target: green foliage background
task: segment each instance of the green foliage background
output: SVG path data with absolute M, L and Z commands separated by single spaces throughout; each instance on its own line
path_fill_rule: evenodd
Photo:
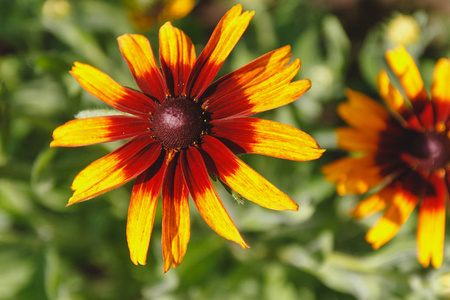
M 116 148 L 117 143 L 70 149 L 49 149 L 53 129 L 74 117 L 81 110 L 107 108 L 104 104 L 83 91 L 68 72 L 74 61 L 88 63 L 102 70 L 123 85 L 136 87 L 118 48 L 115 38 L 124 33 L 143 33 L 152 41 L 153 51 L 158 51 L 158 24 L 143 32 L 134 28 L 127 12 L 131 1 L 43 0 L 0 0 L 0 299 L 274 299 L 436 299 L 450 297 L 450 250 L 446 249 L 443 267 L 423 269 L 417 261 L 415 237 L 416 215 L 412 216 L 394 239 L 376 252 L 364 240 L 365 233 L 380 215 L 360 221 L 354 220 L 347 214 L 361 196 L 336 197 L 333 185 L 326 182 L 320 172 L 321 166 L 345 154 L 337 149 L 333 128 L 343 124 L 335 112 L 336 105 L 344 99 L 344 87 L 351 87 L 378 99 L 375 87 L 375 76 L 384 65 L 383 52 L 394 45 L 386 37 L 387 23 L 398 13 L 408 14 L 417 19 L 422 36 L 408 48 L 419 64 L 425 83 L 429 88 L 434 64 L 439 57 L 450 57 L 449 8 L 445 1 L 426 6 L 419 1 L 370 1 L 242 0 L 244 9 L 257 11 L 249 28 L 221 70 L 222 75 L 269 51 L 287 44 L 292 46 L 293 57 L 299 57 L 303 64 L 298 78 L 311 78 L 313 88 L 293 104 L 265 113 L 263 117 L 295 126 L 311 134 L 327 152 L 317 161 L 300 163 L 253 155 L 242 158 L 301 205 L 299 212 L 279 212 L 267 210 L 247 201 L 242 205 L 217 185 L 221 198 L 250 248 L 245 250 L 215 234 L 192 207 L 192 232 L 187 254 L 180 266 L 163 275 L 161 244 L 161 207 L 158 212 L 151 241 L 147 266 L 134 266 L 129 259 L 125 236 L 126 217 L 131 188 L 129 184 L 84 203 L 65 208 L 71 194 L 70 185 L 75 175 L 89 163 Z M 172 22 L 189 35 L 200 52 L 221 15 L 237 1 L 199 1 L 187 18 Z M 155 1 L 137 1 L 152 8 Z

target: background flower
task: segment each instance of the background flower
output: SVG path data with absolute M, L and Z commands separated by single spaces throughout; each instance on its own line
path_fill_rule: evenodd
M 149 1 L 125 0 L 124 3 L 128 10 L 128 14 L 133 24 L 137 30 L 143 31 L 147 31 L 157 24 L 162 22 L 180 19 L 184 17 L 195 7 L 195 0 L 167 0 Z
M 450 123 L 450 90 L 446 87 L 450 77 L 450 60 L 441 58 L 436 65 L 430 98 L 428 97 L 421 77 L 413 60 L 403 46 L 387 52 L 386 56 L 390 66 L 400 81 L 408 100 L 405 100 L 399 90 L 390 82 L 386 71 L 382 71 L 378 77 L 379 91 L 392 113 L 373 100 L 362 94 L 351 90 L 347 92 L 348 102 L 341 104 L 338 109 L 341 116 L 351 127 L 337 128 L 338 144 L 344 149 L 352 152 L 355 156 L 341 159 L 324 167 L 323 170 L 327 179 L 337 184 L 337 192 L 342 195 L 350 193 L 362 194 L 376 187 L 381 188 L 365 199 L 353 210 L 352 215 L 357 218 L 362 218 L 384 209 L 383 218 L 366 234 L 366 240 L 376 249 L 383 245 L 393 237 L 407 220 L 416 205 L 420 204 L 417 232 L 419 261 L 426 268 L 431 261 L 434 267 L 441 267 L 443 257 L 446 205 L 449 194 L 448 190 L 450 158 L 450 142 L 447 127 Z

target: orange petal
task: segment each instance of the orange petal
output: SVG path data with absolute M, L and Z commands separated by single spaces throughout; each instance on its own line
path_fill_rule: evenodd
M 390 118 L 389 114 L 385 108 L 381 105 L 365 95 L 347 88 L 346 93 L 348 101 L 343 103 L 338 106 L 338 113 L 348 124 L 364 132 L 373 131 L 379 132 L 387 127 L 386 121 Z
M 197 149 L 192 147 L 182 153 L 181 162 L 182 173 L 194 202 L 197 207 L 199 212 L 207 224 L 220 235 L 225 238 L 240 244 L 243 248 L 247 248 L 248 246 L 242 238 L 236 227 L 226 211 L 213 186 L 209 178 L 206 167 L 204 163 L 201 155 Z
M 160 29 L 159 35 L 160 47 L 160 57 L 161 65 L 167 85 L 170 94 L 175 97 L 182 95 L 186 96 L 186 84 L 190 73 L 196 58 L 195 49 L 190 39 L 182 31 L 177 28 L 173 27 L 171 23 L 167 21 Z
M 225 94 L 210 104 L 207 109 L 213 113 L 214 119 L 219 119 L 231 117 L 236 117 L 249 116 L 259 112 L 270 110 L 293 102 L 306 92 L 311 86 L 310 80 L 306 79 L 290 82 L 297 73 L 300 67 L 300 62 L 298 59 L 276 74 L 265 80 L 256 84 L 246 87 L 242 89 L 234 90 L 231 93 Z
M 148 131 L 151 125 L 147 119 L 138 118 L 129 116 L 105 116 L 103 117 L 97 117 L 72 120 L 54 130 L 53 135 L 53 140 L 50 145 L 50 147 L 75 147 L 128 139 Z
M 142 173 L 154 163 L 158 157 L 161 151 L 161 147 L 159 143 L 149 142 L 152 138 L 148 136 L 141 136 L 131 140 L 116 150 L 102 158 L 95 161 L 89 165 L 77 175 L 72 184 L 72 188 L 75 192 L 69 200 L 69 205 L 90 199 L 115 188 L 124 184 Z
M 149 169 L 139 176 L 134 184 L 128 212 L 126 234 L 131 260 L 136 265 L 140 264 L 145 266 L 146 262 L 148 249 L 153 226 L 158 197 L 160 193 L 166 165 L 162 155 L 160 159 Z
M 380 72 L 380 73 L 377 79 L 378 82 L 379 92 L 387 106 L 393 111 L 403 118 L 403 120 L 407 121 L 407 127 L 421 131 L 423 130 L 423 122 L 428 123 L 429 121 L 425 119 L 430 117 L 430 111 L 419 110 L 417 114 L 408 106 L 407 106 L 403 97 L 399 90 L 391 83 L 385 70 Z M 423 120 L 421 122 L 416 115 L 420 115 Z M 416 103 L 417 108 L 419 108 L 419 103 Z
M 404 113 L 407 109 L 405 102 L 403 97 L 397 88 L 393 85 L 391 83 L 388 76 L 386 71 L 384 70 L 379 73 L 377 80 L 378 84 L 379 92 L 381 96 L 390 109 L 400 114 Z
M 433 84 L 431 90 L 432 100 L 436 106 L 437 122 L 442 123 L 446 122 L 450 115 L 450 59 L 446 59 L 442 58 L 437 63 L 434 71 L 433 80 Z
M 278 210 L 298 210 L 298 205 L 291 199 L 238 158 L 224 145 L 216 139 L 210 136 L 204 136 L 201 149 L 205 151 L 204 159 L 208 169 L 224 182 L 224 183 L 247 199 L 269 209 Z
M 382 217 L 374 227 L 372 227 L 366 235 L 366 240 L 371 244 L 374 249 L 377 249 L 393 238 L 401 227 L 406 221 L 417 204 L 417 196 L 405 190 L 396 190 L 394 193 L 391 204 Z
M 166 86 L 156 61 L 150 44 L 147 38 L 141 35 L 135 34 L 126 34 L 119 37 L 118 40 L 120 50 L 127 63 L 130 70 L 139 88 L 146 94 L 156 98 L 160 103 L 166 98 Z
M 336 131 L 338 139 L 338 146 L 343 149 L 350 151 L 375 151 L 378 149 L 379 135 L 375 132 L 363 132 L 358 129 L 350 128 L 337 128 Z
M 147 115 L 155 111 L 157 105 L 150 98 L 138 92 L 120 85 L 103 72 L 89 65 L 77 62 L 76 61 L 70 72 L 85 90 L 112 107 L 124 112 L 139 115 Z
M 390 203 L 393 198 L 393 190 L 387 187 L 385 187 L 380 191 L 359 202 L 357 206 L 350 212 L 351 216 L 356 219 L 360 219 L 371 215 L 375 213 L 384 209 L 388 203 Z
M 355 158 L 353 157 L 348 157 L 337 160 L 323 167 L 322 171 L 328 181 L 336 183 L 336 190 L 339 195 L 352 194 L 361 194 L 366 192 L 371 188 L 381 183 L 384 177 L 380 174 L 381 170 L 380 166 L 376 165 L 373 155 L 365 155 L 367 156 Z
M 428 193 L 422 199 L 419 212 L 419 216 L 417 230 L 418 256 L 418 260 L 424 267 L 428 267 L 430 260 L 432 264 L 436 269 L 442 265 L 444 246 L 445 226 L 446 207 L 445 202 L 447 192 L 444 180 L 436 175 L 431 178 L 435 190 Z
M 175 267 L 180 264 L 186 252 L 188 243 L 190 238 L 189 199 L 189 192 L 181 173 L 181 168 L 179 162 L 178 155 L 170 163 L 167 169 L 162 192 L 163 208 L 162 239 L 164 263 L 164 272 L 168 271 L 171 265 Z
M 423 100 L 427 99 L 427 94 L 425 89 L 424 84 L 419 71 L 413 59 L 405 49 L 403 46 L 401 46 L 393 50 L 387 51 L 386 58 L 392 70 L 399 79 L 402 86 L 408 98 L 413 102 L 417 100 Z
M 270 52 L 262 56 L 237 70 L 222 77 L 209 86 L 202 96 L 201 102 L 210 103 L 219 99 L 225 95 L 233 93 L 241 90 L 245 87 L 259 83 L 267 79 L 282 70 L 289 60 L 291 56 L 290 46 L 286 46 Z
M 246 153 L 254 153 L 272 156 L 280 158 L 301 161 L 311 160 L 319 158 L 325 150 L 318 149 L 319 146 L 313 138 L 307 134 L 293 127 L 272 121 L 254 118 L 234 118 L 230 119 L 210 122 L 213 126 L 212 133 L 213 135 L 230 141 L 241 149 L 235 152 Z
M 255 12 L 245 12 L 241 14 L 242 10 L 242 5 L 236 5 L 225 14 L 216 27 L 209 41 L 195 63 L 191 74 L 188 81 L 187 89 L 189 98 L 198 99 L 215 77 L 225 60 L 240 38 L 247 27 L 254 13 Z
M 448 83 L 450 82 L 450 59 L 446 59 L 442 58 L 436 64 L 433 76 L 433 83 L 431 93 L 433 101 L 450 102 L 450 87 Z

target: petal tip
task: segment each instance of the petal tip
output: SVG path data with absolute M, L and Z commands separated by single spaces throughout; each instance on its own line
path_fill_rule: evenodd
M 240 243 L 239 243 L 243 249 L 246 249 L 251 247 L 243 240 L 242 239 Z
M 287 209 L 295 212 L 299 211 L 299 205 L 298 204 L 294 206 L 292 206 L 294 207 Z
M 304 86 L 304 88 L 305 92 L 309 90 L 312 86 L 312 83 L 310 79 L 306 78 L 304 79 L 299 80 L 302 82 L 303 82 Z
M 231 8 L 230 11 L 233 10 L 235 10 L 239 12 L 239 13 L 242 12 L 243 8 L 241 4 L 237 4 Z
M 137 266 L 144 265 L 148 264 L 147 263 L 146 260 L 146 256 L 140 257 L 139 258 L 139 253 L 130 253 L 130 259 L 133 264 Z
M 118 41 L 122 40 L 128 36 L 130 35 L 128 34 L 125 34 L 121 35 L 115 39 Z
M 354 209 L 353 210 L 349 212 L 349 215 L 356 220 L 360 220 L 364 217 L 356 208 Z
M 402 45 L 399 46 L 394 48 L 393 48 L 387 51 L 386 52 L 386 57 L 393 55 L 398 54 L 402 52 L 407 52 L 404 46 Z
M 327 149 L 322 149 L 318 147 L 321 147 L 317 144 L 316 152 L 317 156 L 317 158 L 320 158 L 324 153 L 325 151 L 326 153 Z
M 130 256 L 130 259 L 132 263 L 136 266 L 139 266 L 139 263 L 137 259 L 133 257 Z
M 419 257 L 418 260 L 420 264 L 421 264 L 423 268 L 428 268 L 430 263 L 428 256 L 426 259 L 424 259 Z

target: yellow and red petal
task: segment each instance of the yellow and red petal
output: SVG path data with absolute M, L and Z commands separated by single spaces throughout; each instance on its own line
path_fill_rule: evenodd
M 427 94 L 425 89 L 424 84 L 419 71 L 413 59 L 403 46 L 397 48 L 386 52 L 386 59 L 395 75 L 399 78 L 401 84 L 407 96 L 411 101 L 414 106 L 414 101 L 427 99 Z
M 125 140 L 141 134 L 147 132 L 151 125 L 147 119 L 138 118 L 130 116 L 118 116 L 111 116 L 97 117 L 82 119 L 78 119 L 72 120 L 55 129 L 53 133 L 53 140 L 50 145 L 50 147 L 75 147 L 107 142 Z
M 135 34 L 125 34 L 118 38 L 119 47 L 122 54 L 127 63 L 130 70 L 139 88 L 146 94 L 155 98 L 161 103 L 166 98 L 166 86 L 160 71 L 149 42 L 147 38 L 141 35 Z
M 418 130 L 423 130 L 423 126 L 414 112 L 407 106 L 403 97 L 399 90 L 391 83 L 386 71 L 384 70 L 379 73 L 377 80 L 379 92 L 384 101 L 389 108 L 403 118 L 403 120 L 407 122 L 407 124 L 402 124 L 402 125 Z
M 155 111 L 157 105 L 150 98 L 134 90 L 122 86 L 116 82 L 107 75 L 99 70 L 89 65 L 77 62 L 76 61 L 70 72 L 83 88 L 88 92 L 112 107 L 121 111 L 124 112 L 137 115 L 147 115 Z
M 72 184 L 72 188 L 74 192 L 67 205 L 69 205 L 90 199 L 124 184 L 142 173 L 154 163 L 161 153 L 161 148 L 160 144 L 152 141 L 150 136 L 144 135 L 131 140 L 116 150 L 90 164 L 77 175 Z
M 445 202 L 447 198 L 447 192 L 444 179 L 436 175 L 432 175 L 430 181 L 433 187 L 429 190 L 421 200 L 417 230 L 418 256 L 418 260 L 424 267 L 428 267 L 431 259 L 432 266 L 436 268 L 441 266 L 443 258 L 444 245 L 445 227 L 446 206 Z
M 359 129 L 350 128 L 344 127 L 346 128 L 338 128 L 335 130 L 337 134 L 338 140 L 337 142 L 339 147 L 348 151 L 368 151 L 373 152 L 377 150 L 379 146 L 378 144 L 379 140 L 379 134 L 376 132 L 364 132 Z
M 387 105 L 391 110 L 400 114 L 401 116 L 407 109 L 404 99 L 399 90 L 391 83 L 387 73 L 385 70 L 384 70 L 379 73 L 377 80 L 379 93 Z
M 241 14 L 242 10 L 242 5 L 236 5 L 225 14 L 220 21 L 212 34 L 210 39 L 202 52 L 196 61 L 193 68 L 187 84 L 187 88 L 188 96 L 193 99 L 199 99 L 201 95 L 214 79 L 225 60 L 240 38 L 248 26 L 254 12 L 245 12 Z
M 328 181 L 336 183 L 336 190 L 339 195 L 352 194 L 361 194 L 367 192 L 370 188 L 374 187 L 383 181 L 384 177 L 381 173 L 383 168 L 375 163 L 375 158 L 371 155 L 367 155 L 365 156 L 356 158 L 352 157 L 348 157 L 337 160 L 323 167 L 322 171 Z
M 235 150 L 240 153 L 252 153 L 299 161 L 313 160 L 319 158 L 325 150 L 320 149 L 316 141 L 308 134 L 293 127 L 268 120 L 253 118 L 232 118 L 234 119 L 221 120 L 210 122 L 213 126 L 211 135 L 218 137 L 223 142 Z
M 266 208 L 276 210 L 298 210 L 298 206 L 295 202 L 237 157 L 223 144 L 218 140 L 210 136 L 203 137 L 203 143 L 201 148 L 204 152 L 203 157 L 209 171 L 213 173 L 233 190 L 240 194 L 245 198 Z
M 386 58 L 392 70 L 399 79 L 402 86 L 413 107 L 414 112 L 417 116 L 421 125 L 426 129 L 432 129 L 434 126 L 434 114 L 433 109 L 429 102 L 427 93 L 425 89 L 424 84 L 419 71 L 413 59 L 403 46 L 386 52 Z M 414 118 L 412 122 L 416 122 Z
M 181 168 L 178 155 L 169 163 L 163 185 L 162 195 L 163 205 L 162 238 L 162 243 L 164 262 L 164 272 L 167 272 L 171 266 L 176 267 L 181 263 L 186 252 L 188 243 L 190 238 L 189 197 L 189 192 L 181 172 Z
M 387 121 L 390 117 L 388 111 L 381 105 L 365 95 L 347 88 L 346 93 L 348 100 L 338 106 L 338 114 L 350 125 L 364 132 L 374 131 L 378 132 L 385 129 L 387 126 Z
M 435 67 L 433 78 L 433 82 L 431 90 L 431 95 L 436 114 L 436 122 L 444 124 L 449 119 L 450 113 L 450 59 L 441 58 L 437 63 Z
M 140 264 L 145 266 L 146 262 L 148 249 L 154 221 L 156 208 L 163 180 L 166 167 L 165 158 L 161 155 L 158 160 L 146 171 L 139 176 L 134 184 L 128 211 L 126 234 L 131 260 L 136 265 Z
M 374 249 L 377 249 L 393 238 L 401 227 L 406 221 L 414 209 L 418 201 L 417 193 L 420 188 L 420 182 L 415 178 L 416 174 L 408 174 L 405 178 L 401 178 L 390 186 L 393 190 L 393 196 L 389 206 L 381 218 L 374 227 L 372 227 L 366 235 L 366 240 L 371 244 Z
M 286 46 L 272 51 L 258 58 L 246 65 L 220 78 L 209 86 L 202 95 L 201 102 L 207 105 L 228 94 L 234 93 L 244 88 L 258 83 L 265 80 L 282 70 L 289 60 L 291 56 L 290 46 Z
M 248 247 L 227 212 L 217 194 L 209 178 L 205 164 L 201 155 L 195 147 L 192 147 L 181 153 L 181 165 L 182 173 L 194 202 L 196 205 L 200 214 L 208 225 L 221 236 L 227 239 L 235 242 L 239 244 L 244 248 Z
M 249 86 L 242 89 L 234 90 L 230 93 L 224 95 L 208 105 L 208 111 L 212 112 L 214 120 L 235 117 L 249 116 L 261 112 L 273 109 L 293 102 L 306 92 L 311 86 L 310 80 L 306 79 L 290 82 L 297 73 L 300 67 L 300 61 L 296 60 L 276 74 L 265 80 Z
M 388 187 L 384 187 L 383 189 L 376 193 L 359 202 L 357 206 L 350 212 L 351 216 L 356 219 L 360 219 L 371 215 L 384 209 L 389 202 L 393 199 L 393 190 Z
M 159 32 L 160 50 L 160 59 L 162 71 L 163 71 L 169 94 L 174 97 L 182 95 L 186 96 L 186 85 L 196 58 L 195 49 L 189 37 L 184 34 L 180 29 L 173 27 L 171 23 L 167 22 L 161 27 Z

